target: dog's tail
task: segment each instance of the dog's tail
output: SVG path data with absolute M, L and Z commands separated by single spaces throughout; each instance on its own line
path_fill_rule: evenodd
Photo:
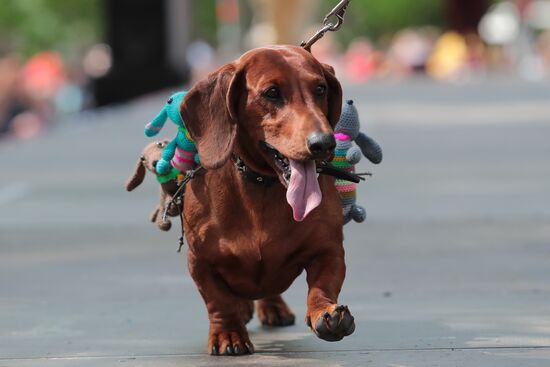
M 145 177 L 146 171 L 143 161 L 144 157 L 140 157 L 140 158 L 137 163 L 135 170 L 133 174 L 128 180 L 126 184 L 126 191 L 131 192 L 143 182 Z

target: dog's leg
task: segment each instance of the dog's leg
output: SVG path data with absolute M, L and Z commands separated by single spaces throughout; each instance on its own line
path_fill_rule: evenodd
M 354 319 L 346 306 L 337 305 L 337 300 L 342 286 L 345 275 L 345 266 L 343 248 L 340 252 L 331 254 L 328 256 L 324 255 L 322 258 L 314 259 L 306 269 L 307 273 L 307 280 L 309 288 L 307 304 L 308 304 L 308 310 L 306 318 L 306 323 L 315 333 L 320 338 L 329 341 L 338 341 L 353 333 L 355 326 Z
M 245 324 L 247 324 L 252 320 L 254 312 L 254 301 L 248 300 L 242 300 L 241 305 L 241 316 L 244 323 Z
M 247 332 L 243 318 L 243 304 L 244 300 L 234 295 L 227 287 L 220 275 L 206 263 L 197 259 L 191 251 L 188 251 L 188 261 L 190 273 L 194 280 L 200 293 L 203 298 L 207 308 L 210 325 L 208 341 L 208 352 L 214 355 L 240 355 L 249 353 L 253 353 L 254 349 Z
M 273 297 L 265 298 L 257 301 L 256 306 L 258 318 L 263 325 L 274 326 L 287 326 L 294 325 L 295 321 L 295 315 L 288 306 L 280 295 Z

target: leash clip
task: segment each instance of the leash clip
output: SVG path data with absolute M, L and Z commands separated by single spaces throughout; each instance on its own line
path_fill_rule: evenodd
M 343 25 L 346 12 L 347 8 L 352 0 L 343 0 L 330 12 L 325 16 L 323 23 L 325 25 L 331 25 L 330 31 L 336 31 Z M 338 19 L 336 24 L 329 23 L 330 18 L 334 16 Z
M 351 0 L 343 0 L 326 15 L 323 21 L 323 27 L 311 38 L 307 42 L 305 41 L 301 43 L 301 47 L 302 47 L 308 51 L 311 51 L 311 46 L 324 37 L 325 34 L 330 31 L 333 32 L 338 31 L 344 23 L 345 17 L 346 12 Z M 337 20 L 335 24 L 331 23 L 329 19 L 335 16 Z

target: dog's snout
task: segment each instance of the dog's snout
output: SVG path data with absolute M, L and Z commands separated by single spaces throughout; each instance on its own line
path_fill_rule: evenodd
M 336 146 L 336 141 L 333 134 L 328 134 L 320 132 L 317 132 L 310 134 L 307 140 L 308 149 L 315 158 L 324 158 L 332 153 Z

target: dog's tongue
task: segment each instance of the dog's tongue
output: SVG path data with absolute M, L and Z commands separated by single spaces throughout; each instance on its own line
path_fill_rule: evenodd
M 286 195 L 287 201 L 293 209 L 293 215 L 295 220 L 300 222 L 304 220 L 308 214 L 320 204 L 322 196 L 319 184 L 317 178 L 316 165 L 314 161 L 301 162 L 290 160 L 291 175 Z

